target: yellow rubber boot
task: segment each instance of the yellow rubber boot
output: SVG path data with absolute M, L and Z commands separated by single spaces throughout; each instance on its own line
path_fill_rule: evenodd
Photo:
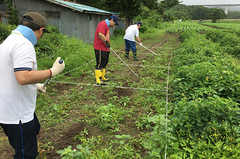
M 106 82 L 109 81 L 111 80 L 109 78 L 105 78 L 106 69 L 102 69 L 102 81 Z
M 96 81 L 98 85 L 107 85 L 101 80 L 102 74 L 102 69 L 95 69 L 95 75 Z

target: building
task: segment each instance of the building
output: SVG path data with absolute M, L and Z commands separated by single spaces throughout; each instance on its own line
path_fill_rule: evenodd
M 45 16 L 47 20 L 48 25 L 57 26 L 62 34 L 76 37 L 83 40 L 84 42 L 91 43 L 94 41 L 95 30 L 99 22 L 107 18 L 113 14 L 119 14 L 115 13 L 88 6 L 80 4 L 67 0 L 13 0 L 13 4 L 18 11 L 18 18 L 21 19 L 21 16 L 28 12 L 33 11 L 37 12 Z M 110 29 L 110 33 L 112 36 L 112 33 L 114 28 Z

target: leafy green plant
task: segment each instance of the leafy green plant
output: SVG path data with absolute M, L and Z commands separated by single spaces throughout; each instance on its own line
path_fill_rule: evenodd
M 166 123 L 170 122 L 170 120 L 166 119 L 164 115 L 155 115 L 151 117 L 148 117 L 148 121 L 154 124 L 154 126 L 150 125 L 145 126 L 148 128 L 153 128 L 153 131 L 151 132 L 149 137 L 145 143 L 143 144 L 144 148 L 149 150 L 148 153 L 149 153 L 151 157 L 156 157 L 161 158 L 165 152 L 165 147 L 166 143 L 172 143 L 175 139 L 175 138 L 172 134 L 172 128 L 166 126 Z
M 109 103 L 108 105 L 104 105 L 97 108 L 95 111 L 97 113 L 94 117 L 87 119 L 90 124 L 94 124 L 98 125 L 101 130 L 104 130 L 109 129 L 110 132 L 116 132 L 120 130 L 120 126 L 125 118 L 123 117 L 129 113 L 125 108 L 120 107 L 120 108 L 114 105 Z
M 119 99 L 119 103 L 124 106 L 126 106 L 130 103 L 130 99 L 127 95 L 126 97 L 121 97 L 123 98 Z
M 234 125 L 239 125 L 240 123 L 240 122 L 237 117 L 240 111 L 239 107 L 238 109 L 238 104 L 230 99 L 220 98 L 222 97 L 215 96 L 215 98 L 210 97 L 207 99 L 202 99 L 200 98 L 196 100 L 189 101 L 184 99 L 177 104 L 174 109 L 174 111 L 172 117 L 172 122 L 173 128 L 175 132 L 181 133 L 181 138 L 188 138 L 189 136 L 200 135 L 205 129 L 211 125 L 211 123 L 217 123 L 222 124 L 223 127 L 225 122 L 227 122 L 233 126 Z M 220 132 L 225 136 L 226 134 L 225 130 L 220 127 L 218 127 Z M 230 128 L 229 131 L 233 131 Z
M 9 35 L 10 35 L 11 31 L 8 27 L 9 26 L 3 25 L 5 24 L 0 23 L 0 42 L 4 41 Z
M 220 123 L 212 122 L 214 123 L 209 123 L 209 126 L 199 135 L 195 134 L 194 136 L 190 135 L 189 134 L 187 138 L 181 136 L 181 132 L 177 133 L 178 138 L 177 142 L 174 143 L 172 147 L 169 147 L 169 151 L 173 154 L 169 156 L 171 157 L 176 158 L 223 158 L 221 157 L 228 158 L 235 158 L 240 155 L 239 154 L 240 152 L 238 148 L 239 148 L 239 127 L 237 128 L 234 126 L 227 123 L 229 122 L 223 122 L 223 124 L 218 124 Z
M 99 136 L 95 137 L 88 134 L 88 130 L 86 128 L 78 134 L 73 138 L 74 141 L 78 141 L 77 140 L 81 141 L 81 145 L 77 145 L 76 149 L 72 149 L 72 147 L 71 145 L 66 148 L 62 150 L 58 150 L 57 153 L 59 153 L 62 157 L 64 159 L 65 158 L 71 159 L 84 158 L 88 159 L 103 158 L 114 158 L 114 155 L 115 151 L 112 151 L 112 144 L 111 142 L 107 143 L 104 143 L 103 136 Z
M 189 97 L 190 98 L 195 99 L 199 97 L 205 98 L 210 95 L 210 93 L 206 94 L 204 92 L 200 93 L 201 88 L 205 88 L 206 91 L 208 88 L 212 90 L 213 94 L 226 98 L 230 97 L 236 101 L 240 101 L 237 89 L 238 90 L 240 89 L 239 84 L 240 80 L 239 76 L 229 69 L 231 66 L 228 67 L 229 64 L 223 65 L 219 62 L 212 63 L 208 62 L 201 62 L 203 63 L 194 64 L 189 66 L 185 66 L 181 67 L 177 73 L 177 76 L 180 78 L 175 79 L 174 83 L 175 83 L 177 87 L 174 87 L 178 90 L 176 94 L 178 96 L 180 96 L 180 94 L 184 94 L 184 95 Z M 235 71 L 239 72 L 239 69 Z
M 125 30 L 119 29 L 115 29 L 113 32 L 114 36 L 124 36 L 125 34 Z
M 228 53 L 235 56 L 235 57 L 239 58 L 239 49 L 240 45 L 239 40 L 239 36 L 234 33 L 233 33 L 230 31 L 222 30 L 219 29 L 215 30 L 207 32 L 206 37 L 207 38 L 212 40 L 213 42 L 218 43 L 221 45 L 223 50 Z
M 12 0 L 4 0 L 4 2 L 7 2 L 7 11 L 11 16 L 9 20 L 9 23 L 12 25 L 18 25 L 19 22 L 17 17 L 17 13 L 18 11 L 15 7 L 14 5 L 13 7 L 13 4 Z
M 144 114 L 140 114 L 136 122 L 135 123 L 136 127 L 140 130 L 140 129 L 144 129 L 146 126 L 147 125 L 151 124 L 150 123 L 148 120 L 148 115 Z
M 44 34 L 43 36 L 38 42 L 35 46 L 36 53 L 37 55 L 38 65 L 38 69 L 46 69 L 50 68 L 56 59 L 57 57 L 61 57 L 67 65 L 63 72 L 64 73 L 70 70 L 71 70 L 91 61 L 94 57 L 93 53 L 92 46 L 85 43 L 81 40 L 75 37 L 69 37 L 65 35 L 59 33 L 57 27 L 49 26 L 46 27 L 53 33 L 49 34 Z M 75 73 L 77 72 L 76 70 Z M 79 76 L 79 71 L 78 74 Z
M 118 145 L 116 149 L 117 149 L 116 153 L 114 157 L 115 158 L 121 158 L 123 156 L 126 158 L 140 158 L 140 155 L 139 154 L 135 152 L 134 148 L 131 143 L 126 140 L 130 139 L 130 135 L 115 135 L 116 138 L 118 138 L 114 140 L 111 142 L 117 145 Z M 120 141 L 118 140 L 117 139 L 120 139 Z
M 58 150 L 57 153 L 59 153 L 62 158 L 63 159 L 71 159 L 86 158 L 90 158 L 91 154 L 91 151 L 90 151 L 88 146 L 84 147 L 81 145 L 77 145 L 77 151 L 76 149 L 72 150 L 72 146 L 71 145 L 66 148 L 62 150 Z

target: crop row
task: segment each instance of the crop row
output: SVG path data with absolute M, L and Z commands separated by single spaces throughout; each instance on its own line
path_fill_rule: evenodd
M 239 30 L 240 26 L 240 23 L 204 23 L 204 25 L 214 27 L 221 29 L 238 30 Z
M 213 28 L 208 27 L 201 25 L 197 23 L 183 22 L 179 23 L 176 24 L 176 25 L 171 28 L 167 30 L 166 31 L 166 32 L 171 33 L 180 33 L 186 31 L 193 31 L 200 32 L 212 30 Z
M 216 37 L 217 31 L 207 35 L 192 31 L 180 33 L 180 38 L 183 43 L 178 49 L 174 51 L 174 61 L 175 69 L 172 75 L 173 79 L 171 84 L 173 88 L 174 108 L 170 120 L 172 125 L 171 126 L 174 135 L 172 135 L 178 139 L 174 142 L 175 150 L 171 149 L 175 153 L 169 157 L 176 158 L 237 158 L 240 154 L 239 148 L 240 126 L 240 121 L 238 117 L 240 112 L 239 105 L 240 78 L 239 74 L 240 72 L 239 61 L 225 52 L 225 44 L 216 43 L 209 39 L 210 35 Z

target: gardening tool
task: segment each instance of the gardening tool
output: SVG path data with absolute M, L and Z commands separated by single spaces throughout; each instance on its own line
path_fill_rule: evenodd
M 144 48 L 150 51 L 151 52 L 155 55 L 157 55 L 157 54 L 153 52 L 153 51 L 142 45 L 141 45 L 136 41 L 134 41 Z
M 49 83 L 51 79 L 50 77 L 49 79 L 46 79 L 48 80 L 44 83 L 43 87 L 45 87 L 48 83 L 49 85 Z M 63 60 L 59 60 L 59 63 L 62 64 L 63 62 Z
M 49 84 L 49 83 L 51 79 L 52 78 L 48 78 L 46 82 L 44 83 L 43 88 L 48 84 Z M 63 62 L 63 60 L 59 60 L 59 63 L 62 64 Z M 40 90 L 39 93 L 38 92 L 37 97 L 41 94 Z
M 131 68 L 120 58 L 112 48 L 109 49 L 122 61 L 133 74 L 138 78 L 137 81 L 139 81 L 139 78 Z

